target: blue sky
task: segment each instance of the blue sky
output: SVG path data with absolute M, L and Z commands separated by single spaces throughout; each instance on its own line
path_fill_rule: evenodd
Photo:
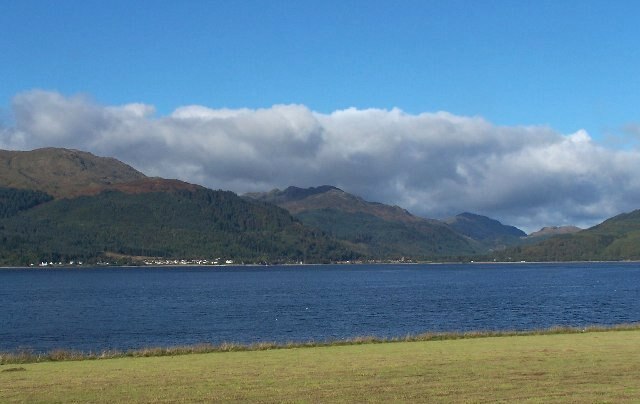
M 640 23 L 640 1 L 491 1 L 165 1 L 20 1 L 3 1 L 0 10 L 0 148 L 21 150 L 50 146 L 77 148 L 120 159 L 150 175 L 171 177 L 240 193 L 290 186 L 335 185 L 370 200 L 396 204 L 422 216 L 440 218 L 466 211 L 484 214 L 531 231 L 547 225 L 573 224 L 585 227 L 622 212 L 640 208 Z
M 480 115 L 494 123 L 504 125 L 548 125 L 565 134 L 584 128 L 594 137 L 619 131 L 622 126 L 637 120 L 640 97 L 640 46 L 639 2 L 635 1 L 335 1 L 192 1 L 168 2 L 146 1 L 34 1 L 5 2 L 0 11 L 0 74 L 4 79 L 0 91 L 0 104 L 6 109 L 15 93 L 35 88 L 58 91 L 64 94 L 84 93 L 105 104 L 140 102 L 155 105 L 159 114 L 165 114 L 182 105 L 199 104 L 214 107 L 268 107 L 274 104 L 301 103 L 318 112 L 328 112 L 349 107 L 399 108 L 410 113 L 444 111 L 467 116 Z

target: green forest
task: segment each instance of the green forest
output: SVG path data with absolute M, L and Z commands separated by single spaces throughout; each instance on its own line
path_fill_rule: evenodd
M 0 187 L 0 219 L 8 218 L 17 214 L 17 213 L 31 208 L 42 203 L 47 202 L 53 199 L 50 195 L 39 191 L 16 189 L 4 187 Z
M 1 263 L 27 265 L 41 261 L 66 262 L 70 260 L 95 261 L 103 259 L 107 253 L 128 257 L 197 258 L 213 258 L 222 257 L 239 262 L 325 262 L 353 259 L 358 255 L 320 231 L 307 228 L 281 208 L 261 202 L 246 201 L 231 192 L 207 190 L 163 192 L 136 194 L 109 191 L 93 196 L 54 200 L 44 194 L 36 192 L 4 189 L 0 205 L 3 212 L 7 212 L 0 220 L 0 236 L 2 243 L 0 250 Z

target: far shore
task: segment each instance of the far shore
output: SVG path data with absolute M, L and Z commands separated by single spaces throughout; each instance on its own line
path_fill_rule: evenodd
M 611 264 L 640 263 L 640 260 L 616 260 L 594 261 L 475 261 L 430 261 L 398 262 L 394 261 L 384 262 L 345 262 L 323 263 L 284 263 L 270 264 L 250 263 L 246 264 L 242 263 L 232 264 L 171 264 L 135 265 L 129 264 L 125 265 L 113 264 L 92 264 L 72 265 L 66 264 L 42 266 L 35 265 L 31 266 L 20 265 L 16 266 L 0 266 L 0 270 L 7 269 L 36 269 L 40 270 L 55 269 L 84 269 L 107 268 L 147 268 L 151 269 L 162 268 L 222 268 L 245 267 L 270 267 L 285 266 L 289 267 L 298 266 L 352 266 L 375 265 L 406 265 L 410 266 L 421 265 L 498 265 L 559 264 Z

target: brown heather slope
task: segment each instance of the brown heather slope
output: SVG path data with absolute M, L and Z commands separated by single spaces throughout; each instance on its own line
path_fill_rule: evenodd
M 145 180 L 146 176 L 133 168 L 113 158 L 98 157 L 90 153 L 81 151 L 57 148 L 44 148 L 31 151 L 12 151 L 0 150 L 0 186 L 13 188 L 37 190 L 44 192 L 56 198 L 68 198 L 88 194 L 94 194 L 119 184 Z
M 124 183 L 112 184 L 99 187 L 86 189 L 81 195 L 96 195 L 106 190 L 119 191 L 128 194 L 139 194 L 157 192 L 193 191 L 200 189 L 205 189 L 204 187 L 174 179 L 165 179 L 157 177 L 145 178 Z

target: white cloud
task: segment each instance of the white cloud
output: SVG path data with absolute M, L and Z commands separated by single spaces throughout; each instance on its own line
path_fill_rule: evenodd
M 400 205 L 417 214 L 429 217 L 442 217 L 466 211 L 485 214 L 527 230 L 535 230 L 544 225 L 572 224 L 587 226 L 618 213 L 640 208 L 640 153 L 634 149 L 610 149 L 595 143 L 583 129 L 565 136 L 547 127 L 507 127 L 494 125 L 480 117 L 465 117 L 442 112 L 411 115 L 397 109 L 348 109 L 326 114 L 314 112 L 301 105 L 279 105 L 263 109 L 214 109 L 195 105 L 178 108 L 168 116 L 156 117 L 154 107 L 143 104 L 103 107 L 82 96 L 66 97 L 54 92 L 32 91 L 16 95 L 12 107 L 15 125 L 0 130 L 0 148 L 29 149 L 47 146 L 71 147 L 121 159 L 148 174 L 181 179 L 215 188 L 228 189 L 241 193 L 291 185 L 306 186 L 332 184 L 370 200 Z

